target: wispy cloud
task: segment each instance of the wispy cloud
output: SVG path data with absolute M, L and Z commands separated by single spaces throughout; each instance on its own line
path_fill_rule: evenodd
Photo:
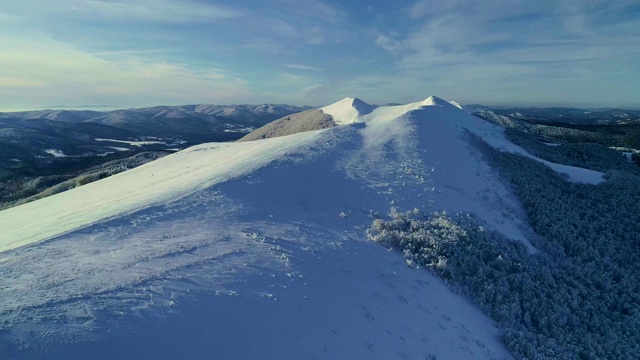
M 612 5 L 607 1 L 573 2 L 492 1 L 479 3 L 471 0 L 454 0 L 445 2 L 422 0 L 405 9 L 405 16 L 413 26 L 380 33 L 376 39 L 376 45 L 385 50 L 395 58 L 398 77 L 421 77 L 433 84 L 438 83 L 445 92 L 449 84 L 454 84 L 468 92 L 471 87 L 512 102 L 517 97 L 529 102 L 534 98 L 541 102 L 557 99 L 564 92 L 586 96 L 585 84 L 593 83 L 593 87 L 612 82 L 610 77 L 626 71 L 629 78 L 634 78 L 632 64 L 638 65 L 640 50 L 640 18 L 633 20 L 624 15 L 632 2 L 624 1 Z M 616 92 L 623 97 L 628 88 L 626 84 Z M 625 21 L 601 21 L 605 16 L 610 19 L 625 18 Z M 540 84 L 554 88 L 549 91 L 540 91 Z M 536 89 L 537 93 L 528 93 L 527 87 Z M 521 89 L 513 89 L 516 83 Z
M 247 16 L 250 20 L 245 30 L 251 32 L 256 31 L 261 37 L 268 36 L 286 43 L 290 47 L 300 47 L 308 45 L 321 45 L 341 42 L 349 36 L 350 25 L 347 19 L 347 13 L 342 10 L 318 0 L 311 0 L 302 2 L 290 0 L 275 0 L 263 8 L 259 7 L 250 12 Z
M 331 23 L 336 23 L 345 22 L 348 17 L 347 12 L 339 8 L 330 5 L 320 0 L 308 0 L 304 1 L 292 0 L 280 0 L 283 11 L 289 14 L 306 18 L 311 19 L 319 20 Z
M 292 69 L 298 70 L 315 71 L 322 71 L 323 69 L 319 67 L 306 65 L 296 64 L 284 64 L 285 67 Z
M 21 43 L 12 43 L 11 52 L 4 52 L 0 59 L 0 108 L 35 108 L 62 102 L 72 105 L 100 103 L 121 106 L 133 106 L 167 104 L 178 104 L 204 102 L 233 102 L 251 96 L 247 82 L 228 73 L 222 69 L 207 67 L 194 67 L 179 63 L 162 61 L 142 57 L 112 55 L 107 58 L 73 48 L 50 39 L 22 39 Z
M 260 88 L 259 95 L 263 98 L 267 98 L 274 102 L 313 105 L 323 104 L 323 101 L 318 98 L 321 92 L 324 81 L 315 71 L 311 72 L 295 72 L 281 71 L 273 74 L 273 76 L 265 81 Z
M 401 36 L 393 33 L 379 35 L 376 42 L 379 46 L 401 58 L 400 64 L 409 67 L 429 66 L 434 64 L 455 62 L 470 63 L 488 61 L 521 61 L 525 58 L 541 58 L 569 61 L 606 56 L 606 52 L 598 52 L 602 44 L 629 40 L 632 31 L 608 33 L 608 28 L 618 26 L 616 22 L 600 23 L 600 18 L 606 14 L 610 17 L 619 17 L 631 3 L 623 0 L 617 5 L 610 6 L 608 1 L 542 3 L 526 1 L 508 1 L 500 0 L 480 4 L 471 0 L 454 0 L 438 5 L 433 0 L 422 0 L 407 9 L 408 16 L 419 24 L 417 30 L 410 31 Z M 640 20 L 636 20 L 631 27 L 640 31 Z M 629 49 L 618 48 L 624 53 Z M 629 44 L 637 49 L 640 45 Z M 638 38 L 639 32 L 632 36 Z
M 72 2 L 67 8 L 78 16 L 87 17 L 100 17 L 111 21 L 128 22 L 145 22 L 178 23 L 217 20 L 234 18 L 242 15 L 238 10 L 227 7 L 181 0 L 167 1 L 169 0 L 115 1 L 85 0 Z
M 214 4 L 195 0 L 63 0 L 56 1 L 50 0 L 20 0 L 22 1 L 5 3 L 1 11 L 33 20 L 32 25 L 47 25 L 51 22 L 55 22 L 57 26 L 64 26 L 66 22 L 85 21 L 138 24 L 148 23 L 167 24 L 183 24 L 225 20 L 243 16 L 243 12 L 234 6 Z
M 295 52 L 284 44 L 282 43 L 284 42 L 275 40 L 269 37 L 253 37 L 242 41 L 244 42 L 238 45 L 239 47 L 250 50 L 255 53 L 259 53 L 264 56 L 269 55 L 274 55 L 279 56 L 285 54 L 291 54 Z
M 399 102 L 417 100 L 432 94 L 464 101 L 483 101 L 492 98 L 509 102 L 549 102 L 557 98 L 638 103 L 636 86 L 640 79 L 640 10 L 637 0 L 542 1 L 502 0 L 482 2 L 471 0 L 370 1 L 365 6 L 360 2 L 275 0 L 271 1 L 195 0 L 7 0 L 0 11 L 0 102 L 45 103 L 69 103 L 71 98 L 83 103 L 149 104 L 187 102 L 216 101 L 310 103 L 314 105 L 346 96 L 359 96 L 373 102 Z
M 286 54 L 299 56 L 305 53 L 312 53 L 325 46 L 343 42 L 349 35 L 349 25 L 344 12 L 317 0 L 303 2 L 287 0 L 275 0 L 267 6 L 261 4 L 250 10 L 246 10 L 244 16 L 244 22 L 235 30 L 245 35 L 240 42 L 242 47 L 256 52 L 279 55 Z

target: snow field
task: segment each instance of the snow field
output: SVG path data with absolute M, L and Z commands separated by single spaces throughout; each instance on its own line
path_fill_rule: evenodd
M 9 250 L 32 243 L 44 240 L 88 225 L 96 222 L 150 206 L 182 197 L 200 189 L 206 188 L 216 183 L 246 174 L 274 160 L 301 145 L 311 143 L 318 133 L 302 133 L 294 136 L 257 143 L 215 143 L 196 146 L 120 174 L 62 193 L 0 212 L 0 252 Z
M 91 353 L 91 358 L 132 358 L 153 353 L 157 359 L 184 357 L 197 359 L 213 353 L 223 358 L 249 359 L 269 354 L 277 358 L 425 358 L 429 357 L 467 359 L 508 357 L 490 320 L 428 273 L 407 268 L 401 255 L 364 240 L 364 232 L 375 215 L 396 206 L 403 210 L 473 212 L 491 228 L 536 250 L 527 242 L 527 227 L 519 203 L 467 139 L 472 132 L 496 148 L 530 156 L 506 139 L 502 129 L 472 116 L 441 99 L 433 97 L 409 105 L 374 107 L 352 97 L 321 109 L 343 126 L 251 142 L 202 144 L 126 172 L 57 195 L 0 212 L 0 333 L 0 348 L 11 348 L 12 344 L 28 344 L 36 358 L 46 347 L 50 359 L 68 359 Z M 596 183 L 602 179 L 600 173 L 552 164 L 555 170 L 568 173 L 572 180 Z M 73 341 L 89 338 L 95 333 L 94 342 Z M 113 354 L 121 347 L 128 353 Z M 25 355 L 15 347 L 16 356 Z

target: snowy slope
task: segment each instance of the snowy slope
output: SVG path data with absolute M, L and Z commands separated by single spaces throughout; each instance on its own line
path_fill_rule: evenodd
M 91 183 L 69 192 L 61 193 L 45 199 L 2 211 L 0 218 L 0 231 L 3 235 L 0 241 L 0 252 L 49 238 L 87 225 L 98 221 L 178 198 L 216 183 L 249 173 L 258 167 L 283 155 L 292 148 L 308 141 L 319 134 L 307 133 L 283 139 L 274 139 L 260 143 L 208 144 L 193 147 L 181 152 L 167 156 L 161 161 L 150 163 L 126 172 L 115 175 L 108 180 Z
M 402 256 L 363 239 L 372 212 L 386 213 L 391 207 L 474 212 L 492 228 L 527 245 L 527 229 L 519 204 L 467 140 L 470 131 L 506 151 L 524 152 L 506 140 L 501 129 L 470 115 L 443 100 L 433 97 L 409 105 L 374 107 L 352 97 L 321 109 L 342 126 L 251 142 L 202 144 L 109 178 L 70 191 L 0 212 L 0 349 L 10 358 L 46 358 L 50 359 L 101 358 L 213 358 L 361 358 L 378 359 L 435 357 L 465 359 L 508 357 L 491 322 L 464 299 L 451 293 L 439 280 L 425 272 L 405 267 Z

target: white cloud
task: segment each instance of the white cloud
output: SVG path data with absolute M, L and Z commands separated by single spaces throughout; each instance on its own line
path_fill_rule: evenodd
M 376 45 L 377 45 L 390 52 L 395 54 L 399 49 L 401 47 L 401 43 L 394 39 L 390 36 L 384 35 L 379 35 L 376 39 Z

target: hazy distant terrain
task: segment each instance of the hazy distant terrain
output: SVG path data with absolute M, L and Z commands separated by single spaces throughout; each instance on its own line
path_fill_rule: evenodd
M 0 113 L 0 209 L 79 186 L 91 180 L 110 175 L 142 164 L 188 146 L 213 141 L 251 140 L 334 126 L 330 118 L 320 116 L 309 108 L 278 104 L 250 105 L 202 105 L 166 106 L 109 111 L 67 110 L 46 110 L 22 112 Z M 547 159 L 553 161 L 548 152 L 569 151 L 570 146 L 580 153 L 594 151 L 595 144 L 616 149 L 607 154 L 624 152 L 629 160 L 640 147 L 640 110 L 607 109 L 593 110 L 567 108 L 514 108 L 471 105 L 464 107 L 477 116 L 509 129 L 512 137 L 522 146 L 535 153 L 534 147 L 543 144 L 538 141 L 527 141 L 523 133 L 552 142 L 566 142 L 565 147 L 547 150 Z M 119 165 L 96 171 L 91 168 L 114 162 Z M 578 159 L 572 163 L 578 166 L 586 161 Z M 613 161 L 620 163 L 618 167 L 627 168 L 630 164 Z M 149 152 L 144 156 L 136 156 L 143 152 Z M 632 158 L 640 162 L 640 157 L 636 156 Z
M 546 149 L 544 153 L 563 151 L 573 147 L 576 156 L 583 157 L 582 163 L 588 162 L 587 156 L 599 146 L 609 148 L 626 157 L 628 161 L 640 162 L 639 154 L 640 150 L 640 112 L 633 110 L 603 110 L 593 113 L 583 109 L 557 108 L 497 108 L 481 107 L 476 105 L 467 108 L 475 115 L 502 127 L 509 129 L 508 133 L 521 145 L 534 152 L 536 147 L 545 143 L 555 146 L 562 145 L 557 149 Z M 525 139 L 538 139 L 532 142 Z M 614 152 L 609 152 L 609 156 Z
M 465 106 L 474 112 L 484 110 L 492 111 L 493 113 L 510 117 L 516 119 L 524 120 L 531 123 L 566 125 L 612 125 L 633 124 L 640 125 L 640 110 L 613 108 L 587 109 L 563 107 L 494 107 L 474 104 Z
M 284 116 L 302 111 L 309 108 L 286 105 L 265 104 L 261 105 L 203 105 L 163 106 L 135 109 L 118 110 L 106 112 L 77 110 L 48 110 L 6 113 L 0 113 L 0 209 L 12 205 L 17 201 L 40 193 L 55 185 L 79 176 L 86 180 L 96 178 L 90 168 L 118 160 L 120 165 L 99 172 L 104 176 L 115 173 L 117 169 L 131 168 L 147 161 L 189 146 L 205 142 L 235 140 L 263 125 Z M 152 151 L 153 155 L 140 157 L 136 154 Z M 70 188 L 68 184 L 57 189 Z

